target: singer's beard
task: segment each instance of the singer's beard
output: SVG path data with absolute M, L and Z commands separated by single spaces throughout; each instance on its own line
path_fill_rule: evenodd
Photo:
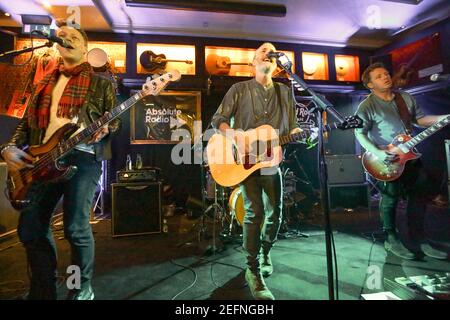
M 265 75 L 269 75 L 272 74 L 273 71 L 271 66 L 261 66 L 259 69 L 260 72 Z

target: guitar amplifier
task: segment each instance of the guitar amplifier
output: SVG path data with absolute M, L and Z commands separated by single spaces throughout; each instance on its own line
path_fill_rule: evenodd
M 333 185 L 338 184 L 362 184 L 366 182 L 366 178 L 364 169 L 362 165 L 361 156 L 354 154 L 345 154 L 343 155 L 329 155 L 325 156 L 326 160 L 328 176 L 328 183 Z
M 161 212 L 162 208 L 161 203 L 162 182 L 135 182 L 131 183 L 112 183 L 112 237 L 161 233 Z
M 117 182 L 125 183 L 126 182 L 152 182 L 159 181 L 160 177 L 160 168 L 152 167 L 145 167 L 138 170 L 121 170 L 117 171 Z

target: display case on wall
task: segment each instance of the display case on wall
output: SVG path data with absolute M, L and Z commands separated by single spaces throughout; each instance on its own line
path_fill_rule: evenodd
M 224 47 L 208 46 L 205 49 L 205 68 L 207 73 L 211 75 L 243 76 L 248 77 L 254 77 L 254 69 L 252 65 L 252 62 L 256 49 Z M 292 51 L 283 51 L 290 60 L 295 66 L 294 55 Z M 273 77 L 281 76 L 281 70 L 278 69 L 274 71 Z
M 338 81 L 351 81 L 358 82 L 360 77 L 360 73 L 359 58 L 358 56 L 348 55 L 335 55 L 336 79 Z
M 323 53 L 319 53 L 303 52 L 302 55 L 302 62 L 304 75 L 304 79 L 309 80 L 329 80 L 328 61 L 328 55 Z
M 110 68 L 110 71 L 114 73 L 126 73 L 126 43 L 114 42 L 92 41 L 88 41 L 88 60 L 94 68 Z
M 195 75 L 195 45 L 189 45 L 159 44 L 139 43 L 137 45 L 137 61 L 136 59 L 137 67 L 137 74 L 152 74 L 174 69 L 178 70 L 183 75 Z

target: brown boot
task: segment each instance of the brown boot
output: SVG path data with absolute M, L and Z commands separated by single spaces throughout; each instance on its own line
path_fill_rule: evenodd
M 253 272 L 249 269 L 247 269 L 245 274 L 245 278 L 250 289 L 251 293 L 255 300 L 275 300 L 274 296 L 273 295 L 267 287 L 263 278 L 261 274 Z

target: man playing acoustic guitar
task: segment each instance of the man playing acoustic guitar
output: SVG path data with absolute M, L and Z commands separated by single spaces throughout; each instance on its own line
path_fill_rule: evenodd
M 76 145 L 74 150 L 65 157 L 65 162 L 78 168 L 71 180 L 34 185 L 30 204 L 21 211 L 18 229 L 19 237 L 25 248 L 31 275 L 28 299 L 56 299 L 56 248 L 51 229 L 51 220 L 54 209 L 61 197 L 64 196 L 64 233 L 71 246 L 72 264 L 80 267 L 81 279 L 81 286 L 70 291 L 68 299 L 81 300 L 90 300 L 95 297 L 90 283 L 94 267 L 94 239 L 89 221 L 91 206 L 102 170 L 101 161 L 111 158 L 111 133 L 118 130 L 119 122 L 115 121 L 94 134 L 88 142 Z M 31 98 L 26 115 L 17 128 L 10 142 L 2 147 L 1 153 L 11 173 L 26 168 L 38 169 L 33 165 L 34 159 L 20 147 L 41 145 L 52 140 L 54 132 L 69 123 L 78 123 L 83 128 L 89 125 L 114 107 L 116 103 L 114 88 L 110 81 L 93 74 L 91 66 L 87 61 L 87 50 L 88 40 L 84 31 L 63 25 L 57 32 L 58 37 L 63 38 L 73 49 L 57 46 L 63 61 L 38 83 Z
M 393 83 L 389 73 L 381 63 L 374 63 L 367 68 L 362 75 L 362 82 L 372 93 L 360 104 L 356 113 L 363 121 L 363 127 L 355 130 L 356 137 L 360 143 L 372 157 L 383 163 L 390 164 L 400 161 L 403 154 L 386 151 L 380 146 L 388 146 L 399 134 L 410 134 L 412 129 L 411 124 L 422 127 L 429 127 L 448 116 L 425 115 L 412 96 L 405 92 L 396 92 L 392 90 Z M 386 250 L 403 259 L 415 259 L 417 255 L 405 247 L 399 239 L 396 228 L 396 209 L 398 201 L 405 196 L 408 200 L 407 213 L 408 228 L 410 237 L 425 255 L 438 259 L 445 259 L 447 254 L 432 247 L 425 241 L 424 226 L 424 216 L 426 209 L 426 195 L 428 191 L 427 177 L 418 158 L 407 162 L 402 175 L 397 179 L 387 179 L 379 182 L 381 197 L 379 205 L 380 215 L 387 238 L 384 244 Z M 381 173 L 381 169 L 377 169 L 376 173 Z M 390 174 L 397 174 L 395 170 Z M 403 142 L 401 137 L 398 142 Z
M 294 133 L 301 131 L 296 122 L 293 97 L 288 87 L 272 81 L 272 75 L 277 66 L 275 59 L 268 58 L 267 54 L 276 49 L 271 43 L 265 43 L 256 50 L 253 62 L 255 70 L 255 79 L 234 84 L 227 93 L 212 120 L 212 125 L 224 134 L 234 137 L 238 136 L 237 128 L 245 131 L 267 124 L 278 130 L 282 134 Z M 277 166 L 258 170 L 253 173 L 240 184 L 244 201 L 245 213 L 243 229 L 243 246 L 247 255 L 247 268 L 245 276 L 251 292 L 255 299 L 268 300 L 273 300 L 274 297 L 266 285 L 263 276 L 269 276 L 273 271 L 270 250 L 276 240 L 280 225 L 282 210 L 282 183 L 280 169 Z M 261 261 L 258 257 L 262 255 Z

